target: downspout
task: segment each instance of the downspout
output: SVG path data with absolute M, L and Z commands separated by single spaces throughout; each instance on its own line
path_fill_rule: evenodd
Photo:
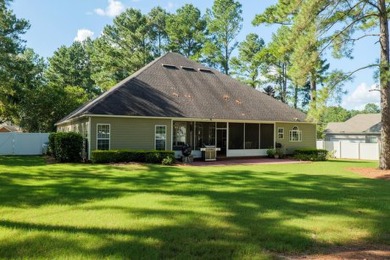
M 91 117 L 89 117 L 88 122 L 88 131 L 87 129 L 88 133 L 88 160 L 92 159 L 91 158 L 91 139 L 92 141 L 91 136 Z
M 171 127 L 170 131 L 171 135 L 170 142 L 170 150 L 173 151 L 173 119 L 171 119 L 171 125 L 170 129 Z

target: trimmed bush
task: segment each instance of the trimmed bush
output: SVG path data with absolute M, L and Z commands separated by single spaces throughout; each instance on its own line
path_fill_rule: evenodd
M 55 152 L 55 134 L 57 133 L 53 132 L 55 133 L 50 133 L 49 137 L 48 138 L 49 141 L 48 146 L 48 154 L 54 157 L 56 157 Z
M 323 161 L 327 160 L 328 151 L 323 149 L 299 149 L 294 151 L 294 158 L 299 159 L 297 160 L 312 161 Z
M 52 151 L 53 155 L 57 161 L 62 162 L 81 162 L 81 155 L 83 144 L 83 138 L 80 133 L 70 132 L 59 132 L 57 133 L 51 133 L 49 136 L 49 146 Z
M 173 163 L 175 159 L 174 156 L 174 152 L 170 151 L 149 151 L 127 150 L 96 150 L 91 152 L 91 158 L 93 163 L 110 163 L 131 162 L 135 162 L 158 163 L 162 163 L 165 158 L 170 158 Z

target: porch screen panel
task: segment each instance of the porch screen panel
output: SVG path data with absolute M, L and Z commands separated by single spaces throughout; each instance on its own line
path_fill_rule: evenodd
M 229 123 L 229 149 L 244 149 L 244 124 L 242 123 Z
M 205 145 L 215 145 L 215 123 L 203 122 L 197 122 L 195 127 L 196 131 L 195 137 L 196 141 L 196 149 L 198 150 Z
M 259 149 L 259 124 L 245 124 L 245 149 Z
M 260 149 L 265 149 L 274 148 L 274 125 L 272 124 L 261 124 L 260 127 Z
M 191 146 L 193 149 L 193 145 L 194 137 L 193 139 L 194 133 L 194 124 L 193 122 L 189 122 L 175 121 L 173 124 L 173 132 L 174 130 L 173 137 L 173 150 L 181 150 L 183 146 L 183 145 L 187 144 Z

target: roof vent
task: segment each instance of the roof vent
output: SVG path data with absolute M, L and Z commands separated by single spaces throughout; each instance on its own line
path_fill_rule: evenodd
M 181 66 L 182 69 L 188 71 L 197 71 L 192 67 Z
M 213 72 L 209 69 L 203 68 L 199 68 L 197 69 L 201 72 L 209 73 L 213 74 Z
M 175 65 L 169 64 L 162 64 L 163 67 L 170 69 L 178 69 Z

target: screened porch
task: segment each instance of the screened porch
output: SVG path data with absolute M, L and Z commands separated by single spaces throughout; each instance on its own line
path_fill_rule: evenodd
M 184 145 L 190 145 L 193 150 L 192 155 L 196 158 L 202 157 L 201 148 L 208 146 L 215 146 L 221 149 L 217 153 L 217 158 L 228 157 L 251 156 L 261 156 L 266 155 L 266 150 L 270 148 L 274 148 L 274 124 L 266 123 L 248 123 L 226 122 L 205 122 L 183 121 L 173 121 L 173 128 L 172 137 L 173 142 L 172 147 L 177 157 L 181 157 L 181 150 Z

